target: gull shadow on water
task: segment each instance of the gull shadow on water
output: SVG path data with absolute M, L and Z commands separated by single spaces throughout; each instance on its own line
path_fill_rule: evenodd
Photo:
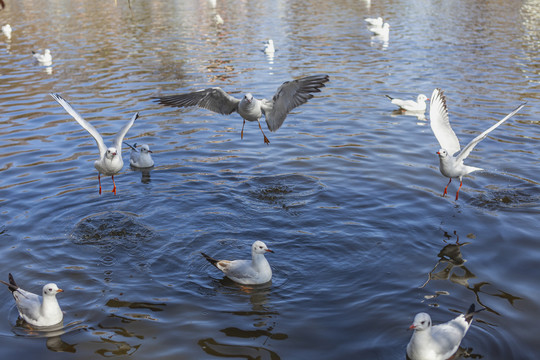
M 425 115 L 425 111 L 415 111 L 399 109 L 397 109 L 392 111 L 391 116 L 407 116 L 416 117 L 418 121 L 423 121 L 419 123 L 416 124 L 424 126 L 425 125 L 429 124 L 428 120 Z
M 153 166 L 148 168 L 140 168 L 134 167 L 131 165 L 130 164 L 130 169 L 134 172 L 140 172 L 141 174 L 141 183 L 145 184 L 149 184 L 151 181 L 151 172 L 154 168 Z
M 219 357 L 232 358 L 238 358 L 252 360 L 260 360 L 267 359 L 276 360 L 280 359 L 279 355 L 272 351 L 263 347 L 226 344 L 219 343 L 215 340 L 211 338 L 206 338 L 198 341 L 198 344 L 207 354 Z
M 485 295 L 504 299 L 513 305 L 515 301 L 523 299 L 499 289 L 494 289 L 492 292 L 493 287 L 489 282 L 481 281 L 476 283 L 472 283 L 471 279 L 475 279 L 478 277 L 464 265 L 467 261 L 462 255 L 461 247 L 471 244 L 468 242 L 460 243 L 456 230 L 453 232 L 456 237 L 455 243 L 448 243 L 444 240 L 446 244 L 440 251 L 438 255 L 439 259 L 433 269 L 429 272 L 427 281 L 418 288 L 425 288 L 430 282 L 438 280 L 447 280 L 457 284 L 463 286 L 474 293 L 478 304 L 482 305 L 486 310 L 500 316 L 502 315 L 484 303 L 481 298 Z M 430 300 L 442 295 L 449 295 L 448 291 L 435 291 L 434 294 L 424 296 L 425 300 Z M 445 231 L 445 238 L 450 239 L 452 236 Z M 432 306 L 439 306 L 435 304 Z
M 274 209 L 282 209 L 292 215 L 299 215 L 299 210 L 304 206 L 310 202 L 315 201 L 315 195 L 325 188 L 318 178 L 296 174 L 282 174 L 284 175 L 255 177 L 241 183 L 243 200 L 248 205 L 260 209 L 270 207 Z M 249 195 L 245 199 L 245 193 Z

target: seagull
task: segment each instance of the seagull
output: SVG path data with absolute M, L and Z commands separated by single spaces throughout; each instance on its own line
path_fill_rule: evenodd
M 242 139 L 245 121 L 257 121 L 264 138 L 264 143 L 269 144 L 270 142 L 264 133 L 260 124 L 259 120 L 264 114 L 269 131 L 273 132 L 279 129 L 283 123 L 288 113 L 293 109 L 305 103 L 312 98 L 314 92 L 320 92 L 320 88 L 326 86 L 323 84 L 329 81 L 329 75 L 314 75 L 294 80 L 284 82 L 277 90 L 271 100 L 264 99 L 258 100 L 250 93 L 245 94 L 241 100 L 230 95 L 218 87 L 209 88 L 185 94 L 166 96 L 156 98 L 159 103 L 164 105 L 176 107 L 183 107 L 196 106 L 210 110 L 217 113 L 227 115 L 236 112 L 243 118 L 243 124 L 241 134 Z
M 265 43 L 264 53 L 269 54 L 274 54 L 275 52 L 274 43 L 272 39 L 268 39 Z
M 144 144 L 140 146 L 140 151 L 136 149 L 137 147 L 136 142 L 133 146 L 125 142 L 124 143 L 132 149 L 130 155 L 130 165 L 134 167 L 141 168 L 148 168 L 154 166 L 154 162 L 150 154 L 153 153 L 149 148 L 148 144 Z
M 202 256 L 206 258 L 209 262 L 224 273 L 230 279 L 238 283 L 246 285 L 254 285 L 268 283 L 272 277 L 272 270 L 267 260 L 264 255 L 267 251 L 273 253 L 273 251 L 267 248 L 264 242 L 260 241 L 255 241 L 251 248 L 252 260 L 235 260 L 231 261 L 227 260 L 217 260 L 201 252 Z
M 215 20 L 216 25 L 222 25 L 224 24 L 224 20 L 223 19 L 219 14 L 216 14 L 214 17 L 214 22 Z
M 379 36 L 383 38 L 388 38 L 389 36 L 389 30 L 390 26 L 389 24 L 385 22 L 383 25 L 380 25 L 370 26 L 369 29 L 375 35 Z
M 412 100 L 404 100 L 393 98 L 388 95 L 384 95 L 390 99 L 392 104 L 397 105 L 401 110 L 408 111 L 426 111 L 426 101 L 430 101 L 425 94 L 419 94 L 416 101 Z
M 49 49 L 45 49 L 43 54 L 32 51 L 33 56 L 36 60 L 38 62 L 42 65 L 47 66 L 53 65 L 52 64 L 52 58 L 51 53 Z
M 0 280 L 0 282 L 8 286 L 15 300 L 18 311 L 21 318 L 31 325 L 43 327 L 55 325 L 59 323 L 63 320 L 63 314 L 56 298 L 57 293 L 64 291 L 55 284 L 50 283 L 43 286 L 42 293 L 42 297 L 22 289 L 16 284 L 11 273 L 9 273 L 9 283 Z
M 379 17 L 375 18 L 366 18 L 365 20 L 370 26 L 371 27 L 375 26 L 382 27 L 383 25 L 383 19 L 382 17 Z
M 101 185 L 100 178 L 101 174 L 112 177 L 114 187 L 112 191 L 116 196 L 116 186 L 114 180 L 114 175 L 121 171 L 123 167 L 123 162 L 121 154 L 122 146 L 122 142 L 124 137 L 135 121 L 139 117 L 139 112 L 135 113 L 129 122 L 120 129 L 113 141 L 113 146 L 107 148 L 102 137 L 94 126 L 89 123 L 80 116 L 65 99 L 64 99 L 58 94 L 53 93 L 49 94 L 89 133 L 95 140 L 99 149 L 100 159 L 95 161 L 94 165 L 98 172 L 99 190 L 99 194 L 101 194 Z
M 11 39 L 12 27 L 11 28 L 10 24 L 6 24 L 1 27 L 3 34 L 9 39 Z
M 474 314 L 485 309 L 481 309 L 475 312 L 475 306 L 473 303 L 469 308 L 467 314 L 462 314 L 450 321 L 442 324 L 432 326 L 430 315 L 426 313 L 420 313 L 415 316 L 413 323 L 409 328 L 415 330 L 407 346 L 407 357 L 411 360 L 448 360 L 457 350 L 462 340 L 470 326 Z
M 460 145 L 457 137 L 451 127 L 449 120 L 446 99 L 442 90 L 436 88 L 433 92 L 431 97 L 430 114 L 430 122 L 431 128 L 441 147 L 438 152 L 440 163 L 440 172 L 450 179 L 443 192 L 444 197 L 447 193 L 447 188 L 453 178 L 459 178 L 460 185 L 457 191 L 455 200 L 458 201 L 459 192 L 462 186 L 462 177 L 474 171 L 484 170 L 480 168 L 464 165 L 463 162 L 468 156 L 475 146 L 482 140 L 492 131 L 518 112 L 526 103 L 522 104 L 501 120 L 486 130 L 476 137 L 466 146 L 460 151 Z M 453 155 L 459 151 L 458 156 Z

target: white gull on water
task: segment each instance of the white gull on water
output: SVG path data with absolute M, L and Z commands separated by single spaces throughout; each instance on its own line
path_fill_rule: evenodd
M 442 90 L 437 88 L 433 92 L 431 97 L 430 112 L 430 125 L 441 147 L 438 152 L 440 163 L 440 172 L 450 179 L 443 192 L 444 197 L 447 193 L 447 188 L 453 178 L 459 178 L 460 185 L 457 191 L 455 200 L 458 200 L 459 192 L 462 185 L 462 177 L 474 171 L 484 170 L 480 168 L 464 165 L 463 161 L 465 160 L 476 145 L 482 140 L 492 131 L 515 114 L 526 105 L 524 103 L 519 106 L 509 114 L 476 137 L 466 146 L 460 151 L 460 145 L 457 137 L 451 127 L 449 120 L 446 99 Z M 453 155 L 459 151 L 456 157 Z
M 246 285 L 254 285 L 268 283 L 272 277 L 272 270 L 267 260 L 264 255 L 267 252 L 274 252 L 268 248 L 263 241 L 255 241 L 252 245 L 251 250 L 252 260 L 235 260 L 231 261 L 227 260 L 217 260 L 203 253 L 201 253 L 209 262 L 224 273 L 230 279 L 238 283 Z
M 9 283 L 0 280 L 0 282 L 8 286 L 14 298 L 20 317 L 31 325 L 43 327 L 55 325 L 59 323 L 63 320 L 63 313 L 56 298 L 57 293 L 64 291 L 58 288 L 56 284 L 50 283 L 43 286 L 42 291 L 42 296 L 30 292 L 22 289 L 16 284 L 11 273 L 9 275 Z
M 107 147 L 104 142 L 102 137 L 95 127 L 81 117 L 72 107 L 69 103 L 58 94 L 53 93 L 49 94 L 94 138 L 99 149 L 100 158 L 93 163 L 98 172 L 99 190 L 99 194 L 101 194 L 101 185 L 100 178 L 101 174 L 112 177 L 113 183 L 113 188 L 112 192 L 116 195 L 116 186 L 114 180 L 114 175 L 121 171 L 123 167 L 123 162 L 121 152 L 123 139 L 126 134 L 140 114 L 139 113 L 135 113 L 129 122 L 123 126 L 117 134 L 113 141 L 113 146 Z
M 412 100 L 405 100 L 393 98 L 388 95 L 384 95 L 390 99 L 392 104 L 397 105 L 401 109 L 407 111 L 425 111 L 427 106 L 425 102 L 429 100 L 425 94 L 419 94 L 416 101 Z
M 320 92 L 320 88 L 325 87 L 324 83 L 329 81 L 329 75 L 314 75 L 291 81 L 284 82 L 277 90 L 271 100 L 264 99 L 260 100 L 254 98 L 252 94 L 248 93 L 240 100 L 230 95 L 219 87 L 215 87 L 184 94 L 158 97 L 157 100 L 160 104 L 176 107 L 182 107 L 197 106 L 220 114 L 228 115 L 236 111 L 244 120 L 241 133 L 241 138 L 243 138 L 243 129 L 246 121 L 257 121 L 264 138 L 264 143 L 269 144 L 270 142 L 264 133 L 260 124 L 259 120 L 264 114 L 269 131 L 273 132 L 280 128 L 289 112 L 293 109 L 305 103 L 312 98 L 314 92 Z
M 32 52 L 34 59 L 40 64 L 44 66 L 48 66 L 52 65 L 52 57 L 51 53 L 49 49 L 45 49 L 43 54 L 33 51 Z
M 130 165 L 134 167 L 141 168 L 148 168 L 154 166 L 154 162 L 151 155 L 152 152 L 147 144 L 140 145 L 140 150 L 137 150 L 137 144 L 131 145 L 126 142 L 123 143 L 131 148 L 130 157 Z
M 469 328 L 474 314 L 485 309 L 476 311 L 473 303 L 466 314 L 462 314 L 450 321 L 439 325 L 432 325 L 430 315 L 426 313 L 420 313 L 415 316 L 413 323 L 409 328 L 415 330 L 407 346 L 407 358 L 411 360 L 447 360 L 457 351 L 462 340 Z

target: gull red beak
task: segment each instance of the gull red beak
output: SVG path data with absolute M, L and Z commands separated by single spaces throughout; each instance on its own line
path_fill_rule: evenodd
M 266 249 L 267 253 L 268 252 L 274 253 L 274 251 L 269 249 Z
M 149 150 L 148 151 L 149 153 L 153 153 L 153 151 Z
M 438 151 L 437 150 L 436 154 L 440 155 L 440 152 Z
M 59 290 L 58 288 L 57 293 L 62 292 L 64 292 L 64 290 L 60 289 Z
M 410 330 L 414 330 L 416 328 L 414 324 L 412 325 L 407 329 Z

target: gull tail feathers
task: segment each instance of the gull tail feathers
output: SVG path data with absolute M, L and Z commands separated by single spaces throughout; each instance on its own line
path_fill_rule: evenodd
M 9 273 L 9 283 L 8 283 L 4 281 L 0 280 L 0 283 L 5 284 L 7 287 L 8 285 L 9 290 L 12 292 L 16 291 L 19 287 L 18 286 L 14 280 L 14 279 L 11 273 Z
M 395 99 L 391 97 L 392 96 L 386 95 L 384 96 L 391 100 Z
M 466 314 L 465 315 L 465 320 L 470 324 L 474 315 L 474 314 L 478 313 L 484 310 L 486 310 L 486 308 L 482 308 L 478 310 L 475 310 L 475 306 L 473 302 L 469 308 Z
M 209 262 L 217 268 L 217 266 L 218 260 L 217 260 L 202 252 L 201 251 L 201 255 Z

